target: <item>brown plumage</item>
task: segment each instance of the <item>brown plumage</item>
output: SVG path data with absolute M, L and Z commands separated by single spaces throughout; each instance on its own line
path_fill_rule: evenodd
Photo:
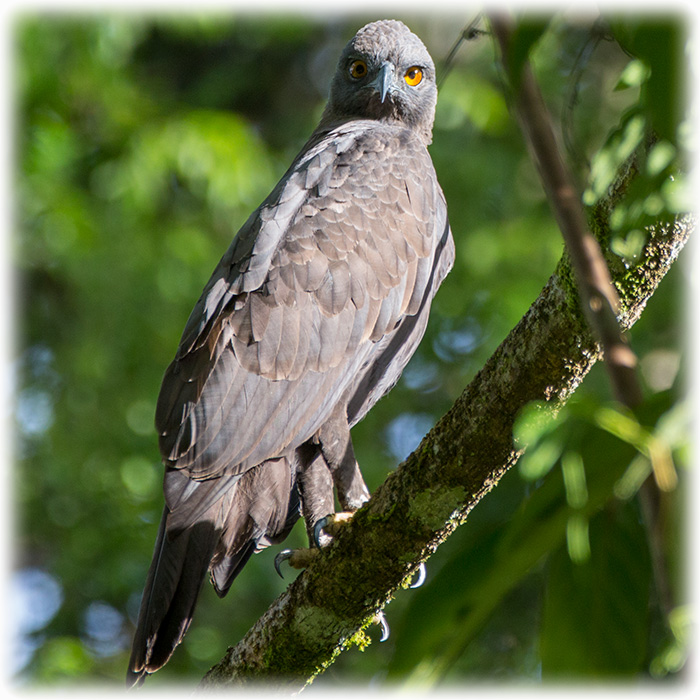
M 395 384 L 425 331 L 431 300 L 453 262 L 454 250 L 443 197 L 428 153 L 437 94 L 433 62 L 422 43 L 399 21 L 381 21 L 364 26 L 343 50 L 321 123 L 271 194 L 243 225 L 209 280 L 186 325 L 174 360 L 166 371 L 156 409 L 156 425 L 165 466 L 165 508 L 144 593 L 127 679 L 130 686 L 164 665 L 187 630 L 207 570 L 217 593 L 222 597 L 252 553 L 284 539 L 302 510 L 309 532 L 320 518 L 333 511 L 335 485 L 342 508 L 355 511 L 369 496 L 352 450 L 349 430 Z

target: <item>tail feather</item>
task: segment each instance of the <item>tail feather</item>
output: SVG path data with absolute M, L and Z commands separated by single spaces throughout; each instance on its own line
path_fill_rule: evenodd
M 186 539 L 184 556 L 182 558 L 183 565 L 179 573 L 179 578 L 171 600 L 157 631 L 146 669 L 151 673 L 163 666 L 169 659 L 177 645 L 181 642 L 191 622 L 197 602 L 219 535 L 210 523 L 202 523 L 175 537 L 179 539 Z
M 256 544 L 255 540 L 249 540 L 243 548 L 231 555 L 226 555 L 219 560 L 215 560 L 211 568 L 211 581 L 217 595 L 222 598 L 226 595 L 234 580 L 241 571 L 256 550 Z
M 127 674 L 127 686 L 140 685 L 147 674 L 155 672 L 167 662 L 189 627 L 196 605 L 197 600 L 220 534 L 211 522 L 203 522 L 174 535 L 167 532 L 167 508 L 162 518 L 153 558 L 146 582 Z
M 223 597 L 252 554 L 271 543 L 283 540 L 299 516 L 299 497 L 291 462 L 286 457 L 266 461 L 241 475 L 195 482 L 190 486 L 182 474 L 172 469 L 167 471 L 165 488 L 167 505 L 164 510 L 141 604 L 127 677 L 127 686 L 140 685 L 147 674 L 155 672 L 167 662 L 189 627 L 200 591 L 208 570 L 217 594 Z

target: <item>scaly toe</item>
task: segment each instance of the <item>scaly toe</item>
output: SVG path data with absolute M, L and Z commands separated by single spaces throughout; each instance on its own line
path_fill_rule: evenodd
M 284 578 L 281 569 L 282 562 L 287 561 L 290 567 L 297 569 L 307 568 L 318 554 L 318 550 L 310 548 L 300 548 L 298 549 L 287 549 L 283 550 L 277 554 L 274 560 L 274 567 L 280 577 Z
M 314 527 L 314 543 L 320 548 L 328 544 L 330 539 L 334 538 L 348 522 L 352 519 L 354 512 L 347 511 L 330 514 L 318 520 Z M 328 538 L 323 538 L 324 534 Z

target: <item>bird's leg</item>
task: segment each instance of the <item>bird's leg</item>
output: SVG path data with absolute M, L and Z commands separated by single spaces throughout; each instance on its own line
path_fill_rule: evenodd
M 309 565 L 320 549 L 328 544 L 339 531 L 351 518 L 353 513 L 369 499 L 370 495 L 355 457 L 348 424 L 346 407 L 341 403 L 311 441 L 304 444 L 297 449 L 297 482 L 301 498 L 303 515 L 310 543 L 310 549 L 284 550 L 278 554 L 275 560 L 275 568 L 281 576 L 280 563 L 286 560 L 293 568 L 303 568 Z M 335 485 L 342 512 L 335 513 L 333 489 Z
M 359 468 L 354 452 L 345 407 L 341 405 L 319 431 L 317 435 L 323 456 L 332 474 L 342 512 L 338 513 L 329 512 L 325 517 L 315 523 L 314 537 L 318 544 L 324 534 L 333 537 L 344 524 L 348 522 L 354 512 L 362 506 L 369 499 L 370 495 Z
M 331 541 L 327 537 L 318 542 L 314 534 L 317 522 L 334 511 L 333 479 L 323 454 L 316 445 L 308 445 L 300 456 L 299 464 L 304 466 L 297 472 L 297 478 L 302 504 L 302 511 L 305 522 L 310 543 L 321 547 Z M 311 456 L 306 456 L 312 451 Z
M 311 440 L 297 449 L 297 482 L 301 498 L 303 515 L 311 545 L 309 549 L 284 550 L 278 554 L 275 560 L 275 568 L 281 576 L 280 564 L 286 560 L 293 568 L 304 568 L 312 561 L 320 548 L 328 544 L 339 531 L 343 524 L 348 522 L 354 512 L 368 500 L 370 495 L 361 474 L 355 457 L 350 435 L 345 407 L 335 409 L 331 417 Z M 343 513 L 335 513 L 333 489 L 335 485 Z
M 330 542 L 332 537 L 327 534 L 316 535 L 318 523 L 334 510 L 333 480 L 328 466 L 317 444 L 306 443 L 297 450 L 297 482 L 301 499 L 303 516 L 305 521 L 310 544 L 310 548 L 285 549 L 276 556 L 274 563 L 276 571 L 282 576 L 280 565 L 286 560 L 290 566 L 298 569 L 307 567 L 317 555 L 320 547 Z
M 341 507 L 344 512 L 330 514 L 316 521 L 314 529 L 314 539 L 317 546 L 321 546 L 321 539 L 324 534 L 333 538 L 352 517 L 353 513 L 369 500 L 370 494 L 362 476 L 355 456 L 345 407 L 337 409 L 318 434 L 322 453 L 331 471 Z M 410 587 L 419 588 L 426 579 L 426 566 L 421 562 L 415 580 Z
M 371 496 L 365 483 L 356 460 L 350 435 L 348 430 L 345 443 L 342 450 L 343 454 L 342 459 L 337 463 L 331 462 L 324 446 L 322 449 L 331 469 L 341 508 L 345 511 L 353 512 L 361 507 Z

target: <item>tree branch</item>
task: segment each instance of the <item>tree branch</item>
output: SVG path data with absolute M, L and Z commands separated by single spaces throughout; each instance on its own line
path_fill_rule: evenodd
M 516 106 L 523 133 L 535 160 L 551 207 L 557 220 L 572 261 L 583 310 L 595 335 L 601 342 L 603 355 L 615 398 L 631 410 L 642 402 L 642 393 L 636 369 L 637 359 L 621 329 L 617 316 L 620 311 L 620 301 L 598 242 L 589 230 L 579 194 L 574 186 L 573 178 L 558 149 L 550 116 L 529 62 L 524 60 L 520 76 L 513 76 L 518 81 Z M 661 605 L 668 617 L 673 607 L 672 597 L 667 578 L 665 557 L 658 525 L 660 504 L 663 497 L 659 490 L 668 490 L 655 473 L 642 484 L 638 493 L 649 536 L 649 543 L 654 575 Z M 495 13 L 490 16 L 490 23 L 501 50 L 504 65 L 508 65 L 508 58 L 513 32 L 511 20 L 503 13 Z
M 621 330 L 617 317 L 619 310 L 619 298 L 611 279 L 609 271 L 598 242 L 588 228 L 579 193 L 574 185 L 574 180 L 558 148 L 550 116 L 528 61 L 524 60 L 519 76 L 514 76 L 519 83 L 516 88 L 516 108 L 523 132 L 535 160 L 550 204 L 571 257 L 584 312 L 595 335 L 601 343 L 605 362 L 616 399 L 631 409 L 642 401 L 642 394 L 636 373 L 637 359 Z M 508 65 L 508 57 L 513 30 L 510 21 L 505 14 L 494 13 L 490 18 L 490 24 L 501 49 L 504 65 Z
M 235 648 L 229 648 L 223 659 L 208 672 L 201 684 L 206 689 L 255 681 L 272 683 L 282 691 L 298 691 L 333 662 L 336 656 L 349 645 L 368 643 L 363 631 L 399 588 L 406 585 L 417 568 L 467 517 L 470 511 L 516 461 L 524 448 L 513 443 L 513 424 L 520 410 L 531 401 L 545 401 L 543 410 L 554 412 L 568 399 L 601 354 L 583 316 L 566 254 L 536 301 L 451 408 L 404 463 L 392 473 L 322 555 L 313 562 L 270 607 Z M 625 330 L 633 324 L 684 245 L 694 226 L 693 217 L 684 217 L 651 230 L 642 263 L 633 269 L 611 264 L 612 278 L 620 293 L 620 324 Z M 599 204 L 593 219 L 605 223 L 611 207 L 636 173 L 631 167 L 608 200 Z M 606 232 L 599 231 L 599 239 L 606 240 Z

